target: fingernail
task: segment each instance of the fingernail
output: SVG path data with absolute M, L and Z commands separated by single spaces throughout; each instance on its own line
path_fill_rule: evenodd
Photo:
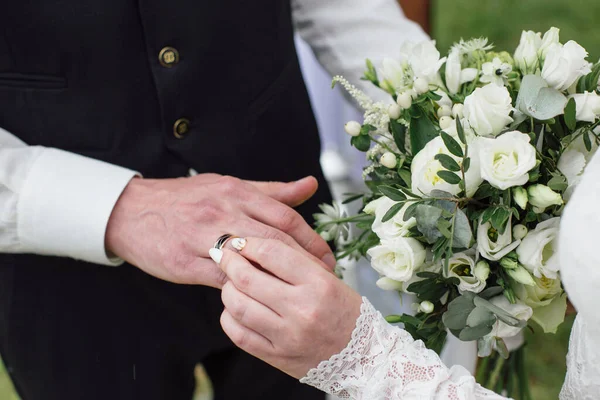
M 212 259 L 218 264 L 220 264 L 221 261 L 223 256 L 223 252 L 220 250 L 216 248 L 212 248 L 209 250 L 209 254 Z
M 244 238 L 233 238 L 231 242 L 232 247 L 238 251 L 242 251 L 246 245 L 247 244 L 247 240 Z
M 336 259 L 332 253 L 328 253 L 321 259 L 326 265 L 332 269 L 334 269 L 337 263 Z

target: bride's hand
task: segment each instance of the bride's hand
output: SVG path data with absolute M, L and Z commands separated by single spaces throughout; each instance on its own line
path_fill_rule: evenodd
M 240 254 L 225 249 L 219 264 L 229 279 L 222 290 L 222 300 L 225 306 L 221 319 L 221 324 L 225 332 L 238 347 L 296 378 L 303 377 L 310 369 L 339 352 L 348 344 L 357 319 L 360 313 L 361 297 L 335 276 L 322 268 L 319 264 L 302 253 L 279 241 L 254 238 L 248 238 Z M 261 266 L 265 271 L 255 267 L 252 263 Z M 218 251 L 214 259 L 219 261 Z

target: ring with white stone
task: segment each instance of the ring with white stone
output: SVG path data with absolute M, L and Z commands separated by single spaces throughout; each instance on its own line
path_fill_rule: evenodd
M 233 248 L 240 252 L 243 250 L 247 243 L 247 240 L 244 238 L 236 237 L 232 239 L 231 244 Z

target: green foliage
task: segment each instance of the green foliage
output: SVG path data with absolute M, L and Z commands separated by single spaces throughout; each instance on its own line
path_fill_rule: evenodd
M 410 127 L 409 131 L 410 133 L 411 153 L 414 155 L 424 148 L 427 143 L 438 136 L 440 131 L 438 127 L 433 122 L 416 104 L 410 110 L 416 110 L 416 115 L 413 116 L 410 122 Z

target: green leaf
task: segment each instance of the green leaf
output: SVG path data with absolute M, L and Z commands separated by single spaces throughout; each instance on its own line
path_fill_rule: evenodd
M 468 219 L 466 215 L 462 210 L 458 209 L 456 212 L 456 216 L 454 221 L 454 225 L 453 248 L 470 248 L 473 241 L 473 236 L 470 224 Z
M 459 139 L 463 144 L 467 144 L 466 138 L 464 132 L 464 131 L 460 118 L 456 118 L 456 126 L 457 132 Z
M 447 133 L 442 131 L 440 134 L 446 147 L 450 153 L 458 157 L 462 158 L 464 155 L 463 151 L 459 143 L 451 136 Z
M 497 189 L 493 188 L 490 184 L 486 183 L 483 183 L 478 189 L 475 194 L 474 198 L 479 200 L 488 198 L 492 196 L 497 193 Z
M 414 117 L 411 119 L 409 132 L 410 132 L 411 153 L 415 155 L 424 148 L 427 143 L 438 136 L 439 128 L 425 115 L 421 113 L 418 117 Z
M 343 204 L 348 204 L 353 202 L 364 197 L 366 195 L 362 194 L 354 194 L 356 195 L 351 195 L 345 199 L 342 203 Z
M 567 126 L 570 130 L 575 130 L 576 126 L 576 106 L 575 99 L 571 98 L 567 103 L 564 116 L 565 122 Z
M 443 170 L 442 171 L 438 171 L 437 175 L 445 181 L 450 184 L 457 184 L 461 182 L 461 178 L 456 174 L 452 172 Z
M 401 210 L 404 205 L 403 201 L 402 203 L 398 203 L 392 206 L 384 216 L 382 219 L 382 222 L 386 222 L 390 220 Z
M 548 182 L 547 186 L 551 188 L 552 190 L 557 191 L 563 191 L 567 189 L 568 188 L 568 184 L 566 178 L 561 174 L 553 174 L 553 176 Z
M 458 338 L 462 341 L 472 341 L 477 340 L 485 336 L 491 332 L 493 328 L 492 326 L 482 325 L 474 327 L 467 327 L 462 330 Z
M 482 213 L 481 218 L 481 223 L 483 224 L 489 221 L 492 217 L 495 210 L 495 208 L 493 207 L 489 207 Z
M 352 136 L 351 143 L 356 149 L 360 151 L 365 152 L 369 150 L 371 144 L 371 140 L 369 136 L 364 135 L 361 135 L 353 137 Z
M 476 307 L 483 307 L 487 309 L 493 313 L 503 322 L 510 326 L 522 328 L 526 326 L 526 321 L 517 319 L 502 309 L 494 305 L 490 302 L 480 297 L 474 297 L 473 301 Z
M 469 315 L 475 308 L 472 296 L 465 295 L 458 297 L 449 303 L 447 311 L 443 314 L 442 319 L 445 326 L 450 329 L 461 330 L 467 326 L 467 320 Z M 470 293 L 469 291 L 464 293 Z
M 583 139 L 586 150 L 589 152 L 592 150 L 592 145 L 591 140 L 588 133 L 586 131 L 583 135 Z
M 469 169 L 471 164 L 471 159 L 472 158 L 468 157 L 464 159 L 463 163 L 463 167 L 464 173 L 468 172 Z
M 399 190 L 390 186 L 381 186 L 378 188 L 381 193 L 389 198 L 394 201 L 404 201 L 407 199 L 405 194 Z
M 376 130 L 377 128 L 374 126 L 369 124 L 365 124 L 361 126 L 360 136 L 361 135 L 367 135 L 371 132 Z
M 400 322 L 404 323 L 406 325 L 411 325 L 417 327 L 418 327 L 423 323 L 419 319 L 413 316 L 407 314 L 403 314 L 400 318 Z
M 434 158 L 439 161 L 444 168 L 450 171 L 454 171 L 455 172 L 460 171 L 460 167 L 458 163 L 450 156 L 445 154 L 439 153 L 441 154 L 437 154 Z
M 479 294 L 479 296 L 485 299 L 489 299 L 498 295 L 503 292 L 503 288 L 500 286 L 497 286 L 493 287 L 489 287 Z
M 586 91 L 591 92 L 596 90 L 600 76 L 600 62 L 592 67 L 592 72 L 586 76 L 581 78 L 578 83 L 577 92 L 582 93 Z
M 500 234 L 504 233 L 508 220 L 512 213 L 512 212 L 505 208 L 499 207 L 495 209 L 495 210 L 491 218 L 492 227 L 499 231 Z
M 401 152 L 405 153 L 405 149 L 406 143 L 405 139 L 406 133 L 406 127 L 404 124 L 400 123 L 395 120 L 390 120 L 390 130 L 393 136 L 394 141 L 396 145 Z
M 418 272 L 416 275 L 417 277 L 425 279 L 437 279 L 441 277 L 441 275 L 437 273 L 425 271 L 421 272 Z
M 409 188 L 411 187 L 412 179 L 411 173 L 409 170 L 403 169 L 399 169 L 398 172 L 399 177 L 403 180 L 407 187 Z
M 385 319 L 388 323 L 392 324 L 396 323 L 400 323 L 402 320 L 402 316 L 396 315 L 388 315 L 390 316 L 386 316 Z
M 417 209 L 417 208 L 419 205 L 418 203 L 414 203 L 410 205 L 409 205 L 405 211 L 403 218 L 403 219 L 405 222 L 409 220 L 410 218 L 415 217 Z
M 424 236 L 428 243 L 432 244 L 436 242 L 439 238 L 443 236 L 438 229 L 437 222 L 442 217 L 442 209 L 429 205 L 419 204 L 416 208 L 415 217 L 418 229 Z
M 479 307 L 476 307 L 469 315 L 467 319 L 467 325 L 471 327 L 475 327 L 481 325 L 490 326 L 494 324 L 497 320 L 495 315 L 487 309 Z
M 559 91 L 553 88 L 549 88 L 547 83 L 541 77 L 534 75 L 525 75 L 522 80 L 516 104 L 516 108 L 525 114 L 541 121 L 548 120 L 564 113 L 564 109 L 568 99 Z
M 448 239 L 452 237 L 451 228 L 451 223 L 447 220 L 443 218 L 440 218 L 437 223 L 437 227 L 439 231 L 444 237 L 448 238 Z

